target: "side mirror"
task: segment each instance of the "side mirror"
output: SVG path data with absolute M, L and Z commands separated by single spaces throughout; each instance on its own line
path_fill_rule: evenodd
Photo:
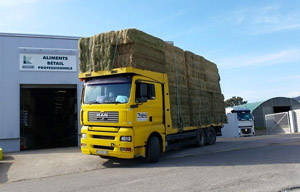
M 136 98 L 136 103 L 143 103 L 147 102 L 148 98 L 147 100 L 147 97 L 138 97 L 140 98 Z

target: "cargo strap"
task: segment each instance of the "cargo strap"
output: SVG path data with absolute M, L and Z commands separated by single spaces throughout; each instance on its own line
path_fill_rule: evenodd
M 119 38 L 117 35 L 116 40 L 116 44 L 113 57 L 111 67 L 112 65 L 111 69 L 113 69 L 114 65 L 115 58 L 117 51 L 118 44 Z
M 89 52 L 89 59 L 88 57 L 89 64 L 89 66 L 90 70 L 89 68 L 90 75 L 92 71 L 91 55 L 91 52 L 92 48 L 90 46 L 90 37 L 88 40 L 88 44 L 89 50 L 88 48 Z

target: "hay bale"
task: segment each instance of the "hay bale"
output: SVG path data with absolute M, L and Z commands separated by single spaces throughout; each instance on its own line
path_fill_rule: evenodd
M 79 69 L 81 73 L 83 73 L 89 71 L 90 61 L 90 45 L 89 47 L 90 38 L 81 38 L 78 43 L 79 55 Z
M 114 51 L 114 49 L 112 45 L 93 45 L 91 51 L 91 57 L 92 67 L 93 71 L 97 71 L 110 70 L 112 69 L 112 62 Z
M 164 52 L 158 49 L 154 49 L 154 48 L 145 44 L 140 43 L 136 42 L 137 43 L 130 43 L 118 46 L 117 52 L 114 64 L 114 67 L 129 67 L 127 66 L 148 70 L 164 73 L 165 71 L 165 61 Z
M 155 49 L 163 50 L 163 47 L 164 41 L 158 38 L 136 29 L 126 29 L 118 31 L 113 31 L 97 34 L 93 36 L 94 41 L 92 42 L 96 45 L 103 44 L 107 44 L 116 45 L 118 40 L 118 45 L 133 43 L 140 43 L 145 44 Z
M 185 60 L 187 68 L 189 98 L 190 100 L 189 104 L 190 108 L 191 120 L 191 124 L 194 125 L 213 124 L 223 122 L 226 120 L 225 113 L 224 98 L 221 93 L 220 84 L 219 85 L 220 78 L 218 72 L 217 66 L 213 63 L 200 56 L 194 54 L 190 52 L 186 51 L 185 54 Z
M 178 128 L 178 111 L 180 114 L 180 120 L 183 126 L 190 126 L 190 120 L 189 99 L 187 85 L 188 80 L 187 79 L 187 70 L 185 62 L 185 56 L 183 50 L 175 46 L 171 45 L 165 42 L 163 45 L 165 57 L 165 70 L 168 75 L 168 79 L 170 96 L 171 112 L 172 122 L 173 128 Z M 178 109 L 178 104 L 179 106 L 179 112 Z
M 97 34 L 92 37 L 88 38 L 81 38 L 79 41 L 79 48 L 80 72 L 98 71 L 105 70 L 109 70 L 113 67 L 119 67 L 130 66 L 155 71 L 159 69 L 164 69 L 164 58 L 163 46 L 164 42 L 160 39 L 135 29 L 125 29 L 127 30 L 116 31 L 112 31 L 104 33 Z M 118 45 L 116 58 L 113 58 L 117 41 L 118 39 Z M 161 70 L 157 72 L 166 72 L 163 70 Z M 111 62 L 115 59 L 114 63 Z
M 178 127 L 178 121 L 182 122 L 183 126 L 196 126 L 223 122 L 227 120 L 224 111 L 224 98 L 221 93 L 220 84 L 220 78 L 216 64 L 209 61 L 202 57 L 191 52 L 185 51 L 175 46 L 169 44 L 160 39 L 145 33 L 136 29 L 124 29 L 126 30 L 113 31 L 97 34 L 91 37 L 79 39 L 79 58 L 80 62 L 79 66 L 80 72 L 99 71 L 122 67 L 134 67 L 147 70 L 164 73 L 168 73 L 169 90 L 171 110 L 172 124 L 174 128 Z

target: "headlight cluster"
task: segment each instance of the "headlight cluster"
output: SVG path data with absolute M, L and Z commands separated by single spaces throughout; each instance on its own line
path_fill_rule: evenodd
M 121 136 L 120 138 L 120 142 L 121 141 L 131 142 L 132 141 L 132 137 L 130 136 Z
M 87 137 L 88 136 L 84 133 L 82 133 L 81 136 L 82 139 L 86 139 Z

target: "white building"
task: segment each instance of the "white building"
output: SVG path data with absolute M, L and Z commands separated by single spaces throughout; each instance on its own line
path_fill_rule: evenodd
M 35 149 L 59 147 L 74 146 L 78 146 L 80 127 L 79 120 L 81 85 L 78 79 L 78 37 L 14 34 L 0 33 L 0 147 L 5 151 L 17 151 L 25 149 Z

